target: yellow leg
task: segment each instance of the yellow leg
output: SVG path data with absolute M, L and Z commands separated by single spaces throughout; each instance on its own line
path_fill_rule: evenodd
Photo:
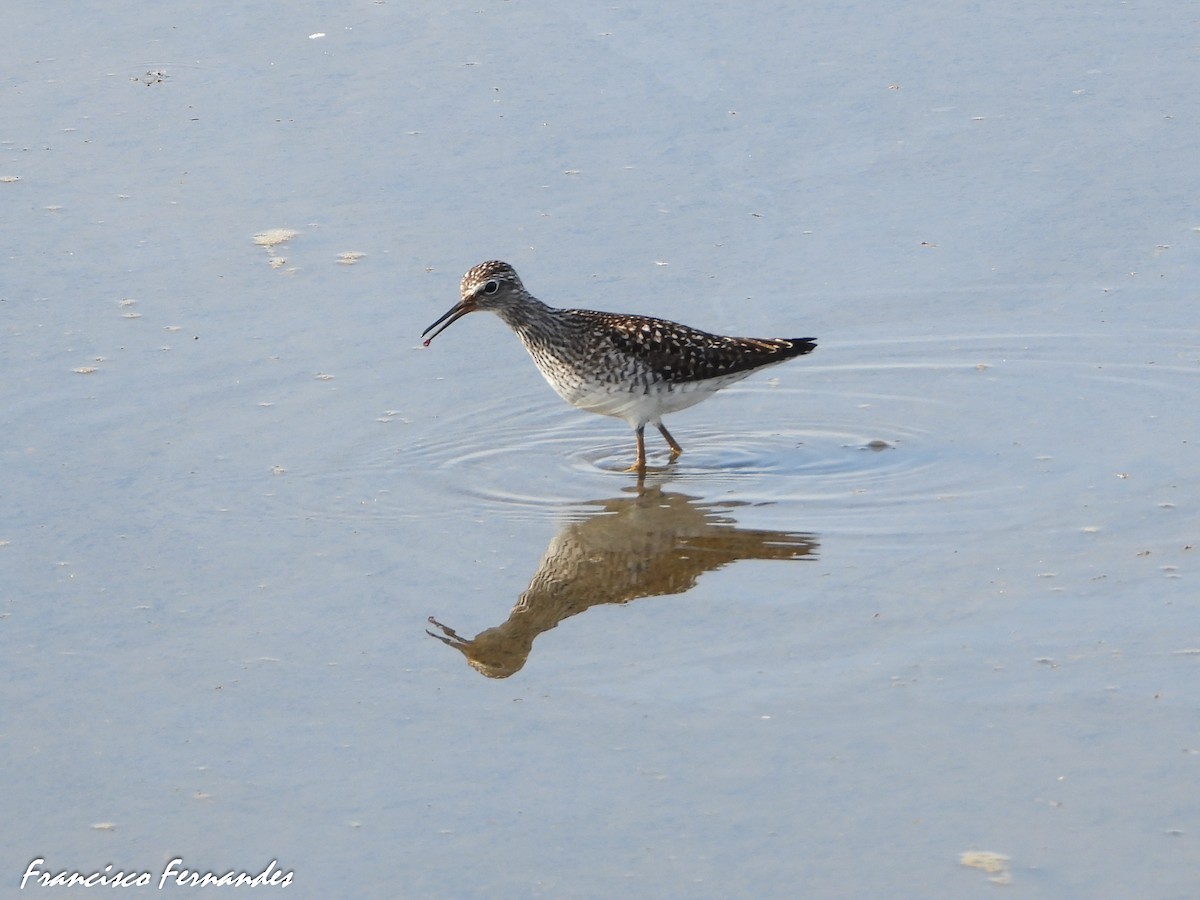
M 671 448 L 671 453 L 670 457 L 673 462 L 684 450 L 661 423 L 655 423 L 658 429 Z
M 637 449 L 637 454 L 635 462 L 626 472 L 636 472 L 640 474 L 644 474 L 646 465 L 646 461 L 644 441 L 644 426 L 638 426 L 635 431 L 636 435 Z

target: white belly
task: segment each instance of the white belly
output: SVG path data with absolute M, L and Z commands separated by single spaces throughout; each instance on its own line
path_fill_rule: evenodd
M 750 373 L 746 372 L 698 382 L 690 382 L 674 385 L 663 383 L 634 387 L 600 383 L 564 383 L 544 373 L 552 387 L 569 403 L 583 410 L 624 419 L 633 427 L 659 422 L 661 417 L 687 408 L 700 402 L 722 388 L 743 379 Z

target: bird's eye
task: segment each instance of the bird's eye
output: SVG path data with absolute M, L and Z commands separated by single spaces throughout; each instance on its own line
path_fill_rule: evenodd
M 488 294 L 494 294 L 498 291 L 499 285 L 498 281 L 494 280 L 489 280 L 483 287 L 483 293 Z

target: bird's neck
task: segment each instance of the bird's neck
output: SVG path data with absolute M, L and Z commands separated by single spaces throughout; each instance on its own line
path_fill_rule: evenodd
M 560 311 L 546 305 L 532 296 L 527 296 L 521 303 L 497 309 L 497 313 L 504 322 L 519 335 L 526 344 L 543 344 L 561 335 L 564 329 L 564 324 L 558 315 Z

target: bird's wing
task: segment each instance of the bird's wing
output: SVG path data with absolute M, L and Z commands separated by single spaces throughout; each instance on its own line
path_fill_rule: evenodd
M 613 349 L 643 364 L 664 380 L 672 382 L 694 381 L 745 372 L 811 352 L 816 346 L 815 339 L 756 339 L 716 335 L 670 321 L 651 317 L 582 310 L 569 310 L 573 317 L 592 325 L 591 332 L 603 335 Z

